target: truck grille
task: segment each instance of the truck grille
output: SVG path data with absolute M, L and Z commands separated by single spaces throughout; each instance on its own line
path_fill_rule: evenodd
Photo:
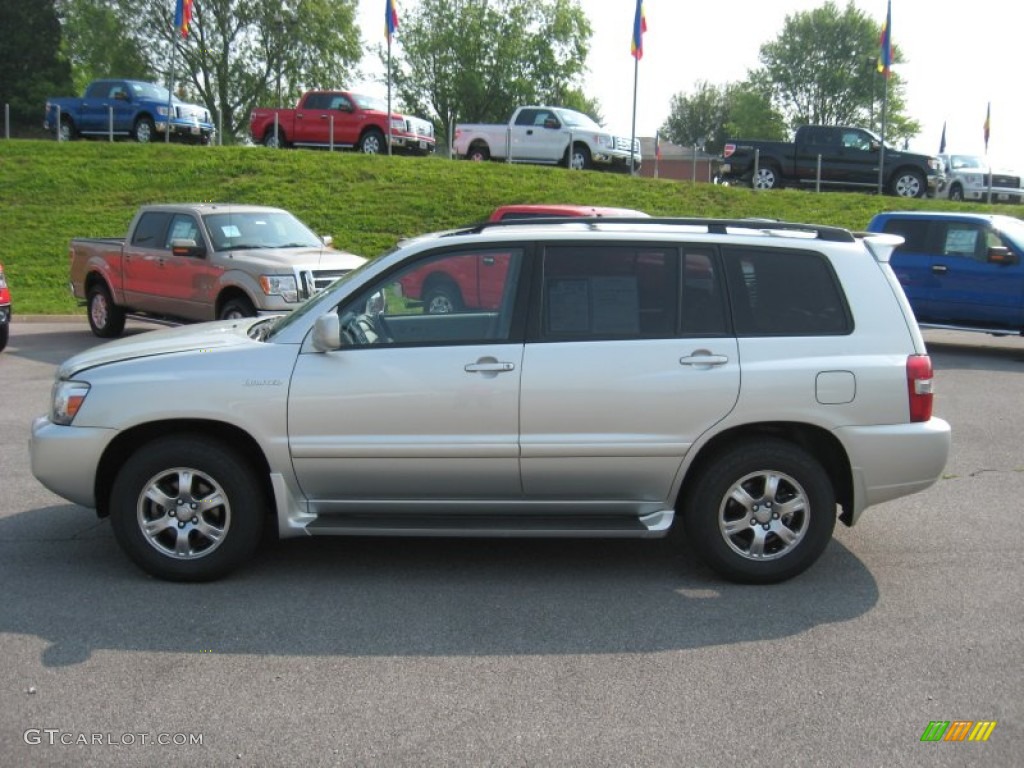
M 1020 188 L 1020 177 L 997 173 L 992 176 L 992 186 L 1000 188 L 1011 188 L 1015 189 Z
M 616 150 L 624 152 L 629 152 L 630 142 L 628 138 L 618 137 L 614 137 L 615 147 Z M 640 154 L 640 143 L 637 138 L 633 143 L 633 153 L 639 156 Z
M 301 274 L 302 293 L 305 298 L 309 298 L 325 289 L 337 279 L 348 273 L 349 270 L 325 270 L 321 271 L 306 271 Z

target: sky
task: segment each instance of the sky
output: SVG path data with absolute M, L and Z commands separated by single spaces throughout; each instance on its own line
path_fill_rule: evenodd
M 979 155 L 985 152 L 983 127 L 988 106 L 991 102 L 989 155 L 993 163 L 1024 171 L 1024 87 L 1020 86 L 1021 47 L 1024 41 L 1020 0 L 975 0 L 961 4 L 931 0 L 892 0 L 892 39 L 906 61 L 894 67 L 906 85 L 906 113 L 920 122 L 923 131 L 909 143 L 909 150 L 937 154 L 944 123 L 948 151 Z M 758 66 L 760 45 L 776 39 L 783 30 L 786 16 L 822 7 L 826 0 L 728 0 L 722 6 L 685 0 L 643 0 L 648 31 L 643 35 L 643 56 L 637 69 L 635 135 L 652 136 L 666 121 L 674 94 L 692 95 L 699 80 L 718 85 L 744 80 L 748 71 Z M 593 28 L 584 93 L 599 101 L 606 127 L 627 137 L 633 131 L 634 59 L 629 52 L 636 0 L 578 0 Z M 384 41 L 384 0 L 359 0 L 358 21 L 368 52 Z M 363 63 L 368 78 L 351 86 L 385 95 L 386 85 L 372 80 L 374 73 L 383 80 L 374 56 L 367 54 Z M 886 0 L 853 0 L 855 6 L 881 26 L 886 16 Z M 418 0 L 396 0 L 400 20 L 394 47 L 400 47 L 402 12 L 415 6 Z M 848 0 L 834 0 L 841 10 Z

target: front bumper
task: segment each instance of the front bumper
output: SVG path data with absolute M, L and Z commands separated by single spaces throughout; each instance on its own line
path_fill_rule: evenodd
M 29 451 L 32 474 L 48 489 L 67 500 L 85 507 L 94 508 L 98 506 L 95 491 L 96 478 L 100 459 L 107 447 L 117 434 L 117 430 L 88 427 L 63 426 L 55 424 L 44 415 L 33 420 L 29 445 Z
M 402 134 L 394 133 L 392 136 L 392 148 L 395 149 L 426 154 L 434 152 L 436 145 L 435 139 L 428 137 L 417 136 L 413 134 Z

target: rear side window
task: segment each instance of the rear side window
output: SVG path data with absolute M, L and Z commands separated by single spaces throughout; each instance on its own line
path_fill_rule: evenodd
M 890 219 L 885 222 L 883 229 L 885 233 L 898 235 L 904 237 L 905 242 L 894 251 L 898 253 L 902 252 L 921 253 L 927 252 L 927 246 L 929 227 L 929 221 L 920 219 Z
M 159 248 L 164 246 L 164 237 L 171 214 L 166 212 L 148 212 L 142 214 L 132 236 L 132 245 L 147 248 Z
M 852 320 L 843 294 L 829 262 L 822 254 L 810 251 L 763 249 L 723 248 L 723 255 L 737 336 L 804 336 L 849 334 L 852 329 Z
M 542 281 L 541 337 L 548 340 L 591 340 L 625 338 L 661 338 L 675 336 L 678 321 L 679 289 L 679 255 L 676 248 L 623 246 L 557 246 L 548 248 L 544 254 Z

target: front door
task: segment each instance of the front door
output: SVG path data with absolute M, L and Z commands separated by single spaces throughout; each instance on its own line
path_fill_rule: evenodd
M 498 256 L 510 259 L 501 303 L 493 310 L 458 308 L 443 314 L 428 313 L 423 303 L 404 297 L 400 288 L 403 275 L 425 268 L 421 261 L 365 290 L 338 308 L 346 346 L 332 353 L 305 352 L 299 356 L 291 383 L 288 413 L 289 448 L 301 488 L 318 513 L 415 511 L 458 512 L 460 502 L 507 501 L 521 498 L 518 440 L 520 380 L 524 347 L 512 321 L 524 253 L 504 248 Z M 449 271 L 443 261 L 465 258 L 463 251 L 432 257 L 441 272 Z

